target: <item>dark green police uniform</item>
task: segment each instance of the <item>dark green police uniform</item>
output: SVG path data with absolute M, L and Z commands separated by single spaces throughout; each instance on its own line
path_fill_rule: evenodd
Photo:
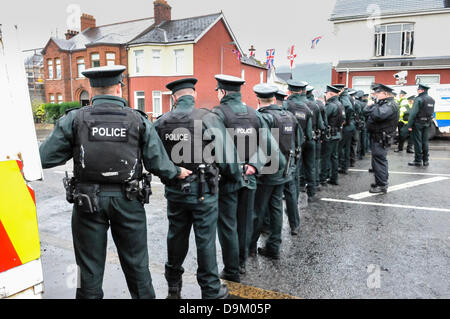
M 76 298 L 103 298 L 102 286 L 107 247 L 107 232 L 110 227 L 130 293 L 132 298 L 155 298 L 149 267 L 147 243 L 146 214 L 142 202 L 135 199 L 127 199 L 117 178 L 123 173 L 127 173 L 133 178 L 140 178 L 138 168 L 143 166 L 151 173 L 171 180 L 182 172 L 170 160 L 154 128 L 145 115 L 131 109 L 127 105 L 126 99 L 105 95 L 92 98 L 92 106 L 69 112 L 56 123 L 54 131 L 40 147 L 41 162 L 45 169 L 63 165 L 73 157 L 75 171 L 76 185 L 81 187 L 81 181 L 87 185 L 99 185 L 97 209 L 95 213 L 84 212 L 84 206 L 74 205 L 72 219 L 72 232 L 76 260 L 80 273 L 80 285 L 76 294 Z M 121 75 L 125 68 L 116 66 L 86 70 L 83 74 L 90 79 L 93 87 L 111 86 L 121 82 Z M 119 169 L 115 172 L 106 170 L 98 172 L 89 170 L 92 165 L 102 166 L 103 162 Z M 133 142 L 138 142 L 139 147 L 130 153 L 133 161 L 127 158 Z M 87 118 L 92 113 L 97 113 L 98 126 Z M 94 125 L 86 136 L 79 136 L 86 129 L 85 125 Z M 111 117 L 116 119 L 103 124 L 102 116 L 106 118 Z M 131 120 L 127 125 L 122 126 L 123 117 Z M 86 122 L 78 121 L 82 113 Z M 79 145 L 79 141 L 85 139 L 86 145 Z M 102 176 L 102 184 L 96 181 Z M 92 142 L 87 141 L 89 133 Z M 130 170 L 130 163 L 135 169 Z
M 326 185 L 328 183 L 334 185 L 338 185 L 338 179 L 339 157 L 338 150 L 339 142 L 342 137 L 342 125 L 345 118 L 345 111 L 343 106 L 339 101 L 339 96 L 337 95 L 327 99 L 325 107 L 327 120 L 330 129 L 329 138 L 324 142 L 326 151 L 323 162 L 322 163 L 320 180 L 322 185 Z M 332 86 L 327 86 L 327 92 L 332 92 L 338 94 L 340 90 Z
M 167 209 L 169 224 L 169 228 L 167 240 L 168 258 L 165 267 L 165 276 L 169 286 L 169 298 L 179 298 L 182 284 L 183 264 L 189 248 L 189 237 L 192 227 L 194 228 L 197 251 L 197 280 L 201 288 L 203 299 L 225 298 L 228 294 L 227 286 L 221 286 L 218 270 L 215 245 L 218 214 L 218 181 L 219 171 L 224 179 L 235 180 L 240 180 L 241 176 L 239 165 L 220 157 L 232 155 L 234 148 L 230 140 L 226 138 L 226 131 L 221 122 L 214 114 L 207 110 L 196 110 L 194 96 L 187 94 L 178 98 L 173 110 L 159 118 L 155 123 L 155 128 L 172 160 L 179 166 L 187 168 L 194 173 L 185 180 L 173 182 L 162 180 L 166 186 L 165 195 L 168 201 Z M 195 91 L 196 78 L 185 78 L 170 83 L 166 86 L 174 94 L 180 90 L 189 88 Z M 207 149 L 211 143 L 215 151 L 214 156 L 211 149 Z M 181 152 L 183 156 L 177 157 Z
M 240 273 L 245 273 L 245 268 L 251 236 L 253 232 L 254 206 L 254 199 L 257 185 L 255 176 L 243 175 L 247 165 L 252 165 L 259 174 L 265 164 L 265 156 L 258 144 L 260 140 L 265 141 L 268 137 L 263 133 L 270 134 L 267 129 L 260 133 L 260 129 L 266 128 L 266 124 L 260 115 L 253 109 L 243 104 L 240 90 L 245 81 L 239 78 L 227 75 L 215 75 L 218 85 L 216 90 L 224 90 L 228 93 L 222 98 L 219 105 L 212 110 L 219 118 L 232 136 L 237 150 L 234 162 L 242 166 L 241 174 L 242 178 L 238 180 L 233 180 L 222 178 L 220 182 L 218 235 L 222 250 L 224 268 L 220 278 L 240 283 Z
M 419 88 L 425 91 L 420 93 L 414 102 L 409 118 L 407 126 L 408 129 L 412 128 L 412 134 L 414 145 L 415 158 L 413 162 L 407 163 L 411 166 L 422 166 L 420 165 L 429 166 L 429 129 L 431 125 L 434 113 L 435 101 L 433 98 L 428 95 L 429 86 L 420 83 Z
M 362 100 L 364 96 L 364 92 L 360 90 L 355 93 L 355 108 L 357 116 L 355 125 L 357 130 L 359 131 L 359 140 L 357 145 L 356 152 L 357 157 L 361 160 L 365 156 L 366 130 L 366 121 L 365 116 L 363 110 L 366 105 Z
M 353 104 L 349 95 L 348 90 L 344 86 L 344 90 L 340 96 L 340 102 L 344 105 L 346 115 L 346 119 L 342 133 L 343 135 L 342 139 L 339 144 L 339 157 L 340 173 L 347 174 L 348 169 L 350 165 L 350 161 L 351 147 L 352 140 L 355 129 L 354 120 L 354 109 Z M 334 85 L 335 87 L 340 88 L 343 86 L 341 85 Z
M 283 216 L 282 203 L 284 186 L 288 181 L 292 179 L 295 169 L 295 149 L 301 144 L 299 131 L 300 129 L 295 118 L 290 112 L 283 110 L 277 105 L 264 106 L 258 110 L 271 129 L 278 129 L 277 147 L 271 150 L 271 156 L 278 155 L 279 166 L 277 171 L 273 174 L 263 174 L 258 181 L 258 186 L 255 198 L 255 217 L 254 230 L 251 241 L 250 250 L 251 254 L 256 254 L 257 243 L 260 236 L 265 215 L 269 213 L 270 219 L 270 234 L 263 248 L 258 248 L 258 253 L 269 258 L 279 259 Z M 261 99 L 271 95 L 273 97 L 278 89 L 267 84 L 261 84 L 254 87 L 254 91 Z M 272 138 L 271 145 L 274 143 Z
M 399 117 L 399 108 L 393 97 L 389 97 L 385 99 L 378 100 L 376 104 L 366 107 L 366 111 L 368 115 L 367 127 L 371 137 L 372 161 L 372 167 L 375 178 L 375 183 L 371 185 L 369 192 L 374 193 L 382 193 L 386 194 L 388 189 L 388 181 L 389 175 L 387 154 L 392 142 L 393 134 L 397 128 Z M 377 84 L 373 89 L 377 92 L 384 92 L 391 93 L 393 89 L 382 84 Z

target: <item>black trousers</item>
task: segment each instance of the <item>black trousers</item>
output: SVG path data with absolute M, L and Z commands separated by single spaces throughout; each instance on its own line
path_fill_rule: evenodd
M 382 143 L 377 139 L 371 136 L 372 167 L 374 172 L 375 180 L 376 185 L 382 187 L 388 187 L 389 170 L 387 156 L 389 147 L 384 147 Z

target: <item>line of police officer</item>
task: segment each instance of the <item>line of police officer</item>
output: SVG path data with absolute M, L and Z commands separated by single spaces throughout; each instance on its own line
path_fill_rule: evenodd
M 315 201 L 318 187 L 330 184 L 337 185 L 339 168 L 344 174 L 356 155 L 363 156 L 368 146 L 366 128 L 370 135 L 376 184 L 370 190 L 374 192 L 387 192 L 387 138 L 397 126 L 398 116 L 396 105 L 387 93 L 391 89 L 382 85 L 373 88 L 381 95 L 376 104 L 365 106 L 362 92 L 349 92 L 344 88 L 327 86 L 326 105 L 314 99 L 313 90 L 306 82 L 289 80 L 287 95 L 267 83 L 253 87 L 259 104 L 256 111 L 243 103 L 240 91 L 245 80 L 227 75 L 216 75 L 219 105 L 211 110 L 195 108 L 197 78 L 187 78 L 168 83 L 175 103 L 173 110 L 165 114 L 152 124 L 143 113 L 129 108 L 121 96 L 121 79 L 125 67 L 115 66 L 89 69 L 82 73 L 89 79 L 95 93 L 91 106 L 69 111 L 57 123 L 53 132 L 40 148 L 43 167 L 49 168 L 64 164 L 70 159 L 74 159 L 74 177 L 65 183 L 69 201 L 73 203 L 72 230 L 76 260 L 80 273 L 80 285 L 77 289 L 77 298 L 103 298 L 102 284 L 106 253 L 106 232 L 110 226 L 131 296 L 135 298 L 155 298 L 148 263 L 146 218 L 143 206 L 149 199 L 149 175 L 143 174 L 143 166 L 149 173 L 159 176 L 164 184 L 169 226 L 165 275 L 169 289 L 168 298 L 181 298 L 183 263 L 188 251 L 190 230 L 194 229 L 198 260 L 197 279 L 204 298 L 226 298 L 229 293 L 226 285 L 220 283 L 220 278 L 237 282 L 246 271 L 246 259 L 257 254 L 273 259 L 279 259 L 283 216 L 283 198 L 292 235 L 298 235 L 300 224 L 298 204 L 301 190 L 305 190 L 311 203 Z M 216 256 L 216 232 L 222 247 L 223 271 L 219 274 Z M 258 248 L 258 241 L 266 226 L 269 233 L 264 246 Z M 368 126 L 358 124 L 364 116 Z M 358 130 L 355 134 L 355 117 Z

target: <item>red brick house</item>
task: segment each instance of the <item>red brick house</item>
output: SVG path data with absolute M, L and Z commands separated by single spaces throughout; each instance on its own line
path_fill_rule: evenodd
M 66 39 L 51 38 L 43 50 L 45 78 L 45 93 L 47 101 L 57 103 L 72 101 L 79 101 L 84 105 L 88 105 L 92 96 L 89 81 L 80 73 L 84 70 L 95 66 L 118 65 L 128 65 L 128 56 L 126 48 L 126 43 L 154 24 L 154 18 L 149 18 L 123 22 L 100 26 L 96 26 L 96 20 L 92 15 L 82 14 L 81 19 L 81 32 L 67 30 Z M 124 97 L 128 100 L 128 90 L 124 89 Z M 125 77 L 125 84 L 129 81 Z
M 171 20 L 171 8 L 165 0 L 156 0 L 155 5 L 155 24 L 133 40 L 128 43 L 129 94 L 131 107 L 140 109 L 156 117 L 171 110 L 172 102 L 169 93 L 165 86 L 168 82 L 185 77 L 195 77 L 199 79 L 196 89 L 198 94 L 197 107 L 211 108 L 218 105 L 217 93 L 215 89 L 217 85 L 214 75 L 222 73 L 244 78 L 246 82 L 242 90 L 243 101 L 249 105 L 255 106 L 256 100 L 252 89 L 254 85 L 267 81 L 267 69 L 252 58 L 246 57 L 223 14 L 219 13 L 176 20 Z M 240 53 L 241 60 L 237 59 Z

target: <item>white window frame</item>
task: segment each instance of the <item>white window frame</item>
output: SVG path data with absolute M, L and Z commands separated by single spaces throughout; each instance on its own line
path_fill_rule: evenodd
M 144 113 L 146 109 L 146 102 L 145 91 L 135 91 L 134 94 L 134 109 L 139 110 L 139 99 L 144 99 L 144 111 L 143 109 Z M 143 94 L 143 96 L 138 96 L 139 94 Z
M 62 75 L 61 63 L 61 59 L 56 57 L 55 62 L 56 79 L 61 79 Z
M 174 60 L 175 74 L 180 75 L 184 74 L 185 73 L 184 71 L 185 65 L 184 67 L 185 55 L 185 50 L 183 49 L 175 49 L 174 52 Z M 180 55 L 176 54 L 178 53 L 183 53 Z
M 57 100 L 58 104 L 62 104 L 63 102 L 63 95 L 61 94 L 57 94 Z
M 429 84 L 434 85 L 441 84 L 441 79 L 440 74 L 417 74 L 416 77 L 416 83 L 419 84 L 419 80 L 420 78 L 424 78 L 437 77 L 438 79 L 438 83 L 432 83 L 426 82 L 423 84 Z
M 409 22 L 402 23 L 392 23 L 379 25 L 375 26 L 375 57 L 394 57 L 411 56 L 413 53 L 413 48 L 415 28 L 415 23 Z M 400 55 L 391 55 L 387 54 L 387 43 L 389 34 L 393 34 L 396 33 L 400 33 L 401 39 L 398 45 L 400 46 Z M 400 26 L 400 31 L 388 31 L 389 26 Z M 409 43 L 408 47 L 406 47 L 407 39 L 406 35 L 410 35 L 411 40 Z M 381 47 L 382 39 L 383 35 L 385 35 L 384 48 Z M 406 30 L 405 26 L 412 26 L 411 30 Z M 378 28 L 383 29 L 384 27 L 384 30 L 377 31 Z
M 109 66 L 113 66 L 115 65 L 116 57 L 116 53 L 112 52 L 107 52 L 106 55 L 106 65 Z
M 54 94 L 50 94 L 50 102 L 51 104 L 55 104 L 55 95 Z
M 157 75 L 161 75 L 162 73 L 162 50 L 160 49 L 152 49 L 152 74 Z
M 49 59 L 47 62 L 48 68 L 48 79 L 54 79 L 54 75 L 53 60 Z
M 136 74 L 143 74 L 144 72 L 144 50 L 135 50 L 134 53 L 135 71 Z M 138 53 L 140 54 L 138 57 Z
M 162 115 L 163 109 L 162 103 L 163 99 L 162 100 L 163 95 L 161 91 L 152 91 L 152 107 L 153 117 L 157 117 L 161 115 Z M 155 110 L 155 101 L 158 100 L 159 98 L 159 104 L 160 110 Z
M 77 78 L 85 78 L 85 76 L 81 73 L 85 71 L 86 67 L 85 61 L 84 57 L 79 57 L 81 58 L 77 58 Z M 81 70 L 80 67 L 82 66 L 83 66 Z
M 91 53 L 91 67 L 97 67 L 95 66 L 94 65 L 94 61 L 98 61 L 98 63 L 99 65 L 97 66 L 101 66 L 100 58 L 100 54 L 98 53 Z M 94 59 L 94 55 L 96 58 L 98 55 L 98 59 Z

